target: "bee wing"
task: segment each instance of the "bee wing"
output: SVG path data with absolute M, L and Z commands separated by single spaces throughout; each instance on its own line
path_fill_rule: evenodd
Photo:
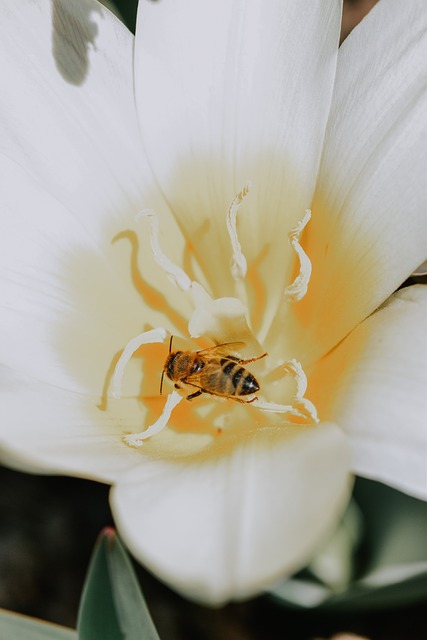
M 222 356 L 226 356 L 234 354 L 239 354 L 239 351 L 247 345 L 243 342 L 230 342 L 226 343 L 219 344 L 197 352 L 200 356 L 211 356 L 215 355 Z
M 183 379 L 184 384 L 188 384 L 199 388 L 204 389 L 211 374 L 218 371 L 218 365 L 214 362 L 212 362 L 206 359 L 206 364 L 201 370 L 186 376 L 184 380 Z

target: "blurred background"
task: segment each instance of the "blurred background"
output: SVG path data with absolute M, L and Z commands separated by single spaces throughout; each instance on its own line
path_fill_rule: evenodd
M 315 640 L 331 638 L 344 631 L 373 640 L 421 640 L 427 637 L 426 613 L 427 609 L 427 509 L 425 504 L 377 483 L 359 479 L 356 483 L 353 502 L 334 538 L 308 569 L 302 572 L 293 581 L 280 584 L 274 594 L 267 594 L 243 603 L 233 603 L 219 609 L 209 609 L 184 600 L 135 563 L 135 567 L 149 608 L 162 640 Z M 100 531 L 113 523 L 108 501 L 109 487 L 78 479 L 28 475 L 0 467 L 0 607 L 75 628 L 79 600 L 91 553 Z M 377 0 L 345 0 L 342 30 L 342 41 L 374 5 Z M 105 0 L 104 4 L 117 11 L 129 28 L 134 32 L 137 0 Z M 386 577 L 391 566 L 395 573 L 405 566 L 400 582 Z
M 108 503 L 108 486 L 73 478 L 33 476 L 0 467 L 0 607 L 75 628 L 79 599 L 93 547 L 102 528 L 113 523 Z M 203 607 L 185 600 L 162 584 L 139 565 L 134 564 L 143 592 L 161 640 L 326 640 L 341 632 L 350 632 L 371 640 L 424 640 L 426 633 L 427 575 L 425 566 L 412 579 L 378 589 L 361 589 L 350 585 L 316 608 L 306 609 L 267 594 L 242 603 L 233 603 L 218 609 Z M 402 548 L 407 555 L 402 562 L 406 567 L 417 551 L 427 558 L 426 541 L 427 521 L 426 504 L 377 483 L 358 478 L 354 492 L 355 504 L 363 512 L 364 534 L 357 542 L 354 555 L 354 580 L 368 572 L 373 564 L 402 561 Z M 300 579 L 319 585 L 320 581 L 305 571 L 300 574 Z M 304 591 L 298 590 L 297 597 L 305 599 Z M 293 597 L 289 589 L 285 597 Z

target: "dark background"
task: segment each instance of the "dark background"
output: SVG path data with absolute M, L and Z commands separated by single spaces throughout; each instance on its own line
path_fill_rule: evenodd
M 113 524 L 108 502 L 108 486 L 73 478 L 36 476 L 24 474 L 0 467 L 0 607 L 1 607 L 75 628 L 79 599 L 91 553 L 99 533 L 104 526 Z M 426 636 L 426 602 L 407 607 L 357 613 L 301 611 L 281 607 L 265 596 L 215 609 L 195 605 L 178 596 L 135 563 L 135 567 L 149 608 L 162 640 L 284 640 L 310 640 L 330 637 L 341 631 L 353 632 L 373 640 L 423 640 Z

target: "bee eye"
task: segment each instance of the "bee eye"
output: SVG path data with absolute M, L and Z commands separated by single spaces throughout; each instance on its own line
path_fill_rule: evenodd
M 182 353 L 181 351 L 177 351 L 177 352 L 170 354 L 166 363 L 166 374 L 170 379 L 174 379 L 176 361 Z

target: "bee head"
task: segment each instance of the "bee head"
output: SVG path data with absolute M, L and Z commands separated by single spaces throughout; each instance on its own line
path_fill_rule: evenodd
M 179 380 L 179 374 L 182 369 L 180 365 L 181 355 L 184 353 L 181 351 L 176 351 L 169 354 L 165 362 L 164 367 L 164 371 L 169 379 L 173 381 Z

